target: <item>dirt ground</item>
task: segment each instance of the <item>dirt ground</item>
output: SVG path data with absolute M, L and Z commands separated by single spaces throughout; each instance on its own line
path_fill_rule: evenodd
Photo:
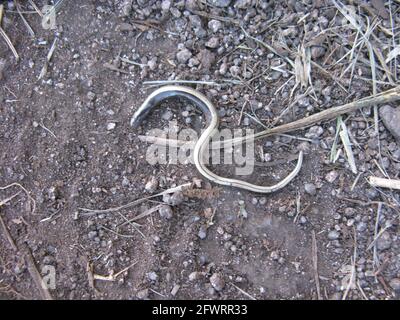
M 332 1 L 182 1 L 102 1 L 65 1 L 58 10 L 55 30 L 43 30 L 40 17 L 28 1 L 19 1 L 25 18 L 36 34 L 32 38 L 13 4 L 5 1 L 2 25 L 20 57 L 18 63 L 4 40 L 0 43 L 0 144 L 0 216 L 4 224 L 0 229 L 0 299 L 42 299 L 43 295 L 32 267 L 45 276 L 50 265 L 55 269 L 55 287 L 48 291 L 56 299 L 399 299 L 400 284 L 399 192 L 371 187 L 366 178 L 371 175 L 399 178 L 400 145 L 380 120 L 376 136 L 373 110 L 368 108 L 343 116 L 351 139 L 357 173 L 352 172 L 341 139 L 336 137 L 337 123 L 336 119 L 286 136 L 276 136 L 256 141 L 256 168 L 245 180 L 263 185 L 270 185 L 285 177 L 295 166 L 293 159 L 300 149 L 305 151 L 304 163 L 298 176 L 280 191 L 264 195 L 229 187 L 218 186 L 204 179 L 192 164 L 149 164 L 146 160 L 147 143 L 137 137 L 153 128 L 168 128 L 170 120 L 176 120 L 179 128 L 194 128 L 198 133 L 205 124 L 196 108 L 178 99 L 170 99 L 152 112 L 139 130 L 130 128 L 130 117 L 154 88 L 143 82 L 154 80 L 189 80 L 203 83 L 190 85 L 210 97 L 220 113 L 220 128 L 252 128 L 258 131 L 263 129 L 259 122 L 270 127 L 373 94 L 373 84 L 367 45 L 353 46 L 361 37 Z M 395 77 L 390 82 L 376 52 L 381 52 L 385 60 L 392 48 L 391 26 L 400 18 L 398 2 L 366 4 L 362 1 L 348 1 L 348 5 L 363 19 L 363 33 L 378 20 L 369 42 L 375 47 L 377 87 L 378 92 L 394 86 L 397 71 L 394 57 L 387 63 Z M 169 200 L 161 196 L 121 210 L 97 213 L 83 210 L 113 208 L 188 182 L 196 184 L 192 192 L 175 193 L 176 202 L 163 207 L 167 212 L 152 212 L 130 224 L 124 222 Z M 234 166 L 215 165 L 211 169 L 223 176 L 234 176 Z M 38 79 L 55 38 L 55 48 L 44 77 Z M 332 146 L 337 141 L 336 161 L 331 161 Z M 41 9 L 46 1 L 33 0 Z M 354 56 L 345 55 L 355 47 Z

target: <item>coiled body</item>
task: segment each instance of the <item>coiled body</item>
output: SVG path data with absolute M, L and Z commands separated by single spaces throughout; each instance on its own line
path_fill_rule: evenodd
M 130 123 L 133 128 L 137 128 L 151 110 L 164 100 L 171 97 L 183 97 L 191 101 L 205 113 L 207 121 L 207 127 L 203 132 L 195 145 L 193 153 L 195 166 L 200 173 L 206 178 L 215 183 L 226 186 L 231 186 L 259 193 L 269 193 L 277 191 L 285 186 L 297 175 L 301 168 L 304 153 L 300 152 L 297 164 L 294 170 L 286 177 L 275 185 L 269 186 L 262 186 L 249 183 L 241 180 L 222 177 L 217 175 L 211 171 L 205 166 L 203 158 L 204 151 L 208 147 L 210 139 L 213 133 L 217 128 L 219 123 L 218 114 L 214 106 L 207 97 L 192 88 L 181 86 L 169 85 L 160 88 L 156 90 L 148 97 L 134 114 Z

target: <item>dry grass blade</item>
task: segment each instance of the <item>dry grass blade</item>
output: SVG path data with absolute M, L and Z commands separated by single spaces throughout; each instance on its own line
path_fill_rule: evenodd
M 10 39 L 6 33 L 1 26 L 1 23 L 4 9 L 4 5 L 2 4 L 0 4 L 0 33 L 1 35 L 4 39 L 7 44 L 14 55 L 17 61 L 19 60 L 19 56 L 15 48 Z
M 285 124 L 253 134 L 245 136 L 244 138 L 240 138 L 230 139 L 223 142 L 217 141 L 212 143 L 212 149 L 219 149 L 225 146 L 230 146 L 265 137 L 277 134 L 285 133 L 306 128 L 321 122 L 331 120 L 341 115 L 352 112 L 361 108 L 377 105 L 384 103 L 388 103 L 400 100 L 400 86 L 399 86 L 376 95 L 371 96 L 340 106 L 327 109 L 307 117 Z
M 341 122 L 341 127 L 342 129 L 339 134 L 341 138 L 346 154 L 351 170 L 354 174 L 357 174 L 357 168 L 355 162 L 355 160 L 351 145 L 347 128 L 344 122 L 342 120 Z
M 400 190 L 400 180 L 390 179 L 388 179 L 372 176 L 369 177 L 369 182 L 372 186 L 377 187 L 379 187 L 391 189 Z
M 9 185 L 2 187 L 0 187 L 0 190 L 5 190 L 14 186 L 16 186 L 20 188 L 24 191 L 31 203 L 31 213 L 34 214 L 36 209 L 36 201 L 30 195 L 28 191 L 20 184 L 15 182 Z
M 56 37 L 53 42 L 47 55 L 45 63 L 41 70 L 40 74 L 38 78 L 39 79 L 41 79 L 46 75 L 47 71 L 48 65 L 53 55 L 54 51 L 56 47 L 56 44 L 58 40 L 58 38 Z M 54 134 L 53 135 L 54 137 Z
M 79 208 L 79 210 L 84 211 L 83 215 L 88 216 L 96 214 L 116 212 L 123 209 L 129 208 L 144 202 L 152 198 L 179 191 L 183 191 L 183 190 L 191 187 L 192 183 L 187 183 L 174 187 L 153 195 L 138 199 L 134 201 L 121 206 L 109 208 L 109 209 L 94 210 L 85 208 Z
M 17 11 L 28 31 L 32 38 L 35 38 L 35 34 L 33 30 L 23 15 L 21 11 L 20 5 L 18 1 L 16 0 L 14 0 L 14 2 L 16 6 Z

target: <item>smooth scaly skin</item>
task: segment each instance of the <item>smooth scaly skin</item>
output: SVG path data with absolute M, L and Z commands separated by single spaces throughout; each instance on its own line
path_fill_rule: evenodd
M 294 170 L 286 177 L 275 185 L 269 186 L 262 186 L 235 179 L 221 177 L 212 172 L 204 165 L 202 156 L 215 129 L 217 129 L 219 121 L 217 112 L 213 104 L 202 94 L 195 90 L 188 87 L 171 85 L 168 85 L 155 90 L 144 102 L 134 114 L 130 121 L 132 128 L 137 128 L 151 110 L 162 101 L 171 97 L 184 97 L 190 100 L 206 114 L 208 125 L 201 135 L 194 147 L 194 159 L 195 165 L 198 170 L 203 176 L 211 181 L 221 185 L 236 187 L 259 193 L 272 193 L 284 187 L 297 175 L 301 168 L 303 159 L 303 154 L 301 150 L 297 164 Z

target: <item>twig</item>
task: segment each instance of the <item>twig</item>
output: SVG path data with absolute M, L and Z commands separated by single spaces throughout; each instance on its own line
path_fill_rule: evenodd
M 97 275 L 99 274 L 93 274 L 93 280 L 94 280 L 113 281 L 117 280 L 118 276 L 119 276 L 128 270 L 132 267 L 138 263 L 136 262 L 133 263 L 115 274 L 112 272 L 107 276 Z
M 184 190 L 185 188 L 189 188 L 192 184 L 193 183 L 186 183 L 175 187 L 171 188 L 154 195 L 152 195 L 142 198 L 138 199 L 134 201 L 118 207 L 113 207 L 108 209 L 96 210 L 89 209 L 85 208 L 79 208 L 79 210 L 81 210 L 85 212 L 89 212 L 88 213 L 83 215 L 89 215 L 114 212 L 134 206 L 144 202 L 149 199 L 171 193 Z
M 3 37 L 10 49 L 14 55 L 18 63 L 19 57 L 19 56 L 15 48 L 10 39 L 6 33 L 0 25 L 0 33 L 2 37 Z M 3 4 L 0 4 L 0 23 L 1 23 L 3 12 L 3 8 L 4 8 Z
M 400 190 L 400 180 L 390 179 L 388 179 L 372 176 L 369 177 L 369 182 L 372 186 L 377 187 L 387 188 L 392 189 Z
M 18 251 L 18 249 L 10 233 L 1 216 L 0 214 L 0 223 L 4 231 L 5 235 L 13 250 L 16 252 Z
M 232 283 L 230 284 L 234 287 L 240 292 L 249 298 L 249 299 L 253 300 L 257 300 L 256 298 L 252 296 L 248 293 L 239 287 Z
M 41 295 L 44 300 L 53 300 L 53 299 L 47 287 L 44 283 L 42 278 L 38 270 L 34 261 L 31 253 L 29 249 L 26 245 L 24 245 L 25 261 L 29 272 L 39 291 Z
M 38 79 L 42 79 L 46 74 L 47 73 L 48 65 L 53 55 L 56 45 L 58 38 L 56 37 L 53 42 L 47 55 L 45 63 L 41 70 L 41 71 L 39 75 Z
M 11 187 L 16 186 L 17 186 L 23 190 L 32 204 L 32 208 L 31 213 L 34 214 L 36 209 L 36 202 L 29 194 L 29 192 L 20 184 L 15 182 L 11 184 L 3 187 L 0 187 L 0 190 L 5 190 Z
M 251 140 L 262 138 L 280 133 L 285 133 L 306 128 L 320 122 L 331 120 L 339 116 L 362 108 L 385 103 L 389 103 L 400 99 L 400 85 L 394 88 L 378 94 L 371 96 L 340 106 L 327 109 L 307 117 L 285 124 L 250 135 L 243 138 L 241 137 L 227 140 L 222 143 L 218 141 L 212 143 L 212 149 L 220 149 L 222 145 L 232 146 L 232 144 L 244 143 Z
M 14 0 L 14 2 L 16 6 L 17 11 L 26 27 L 28 31 L 32 38 L 35 38 L 35 34 L 33 30 L 23 15 L 21 11 L 19 2 L 16 0 Z

